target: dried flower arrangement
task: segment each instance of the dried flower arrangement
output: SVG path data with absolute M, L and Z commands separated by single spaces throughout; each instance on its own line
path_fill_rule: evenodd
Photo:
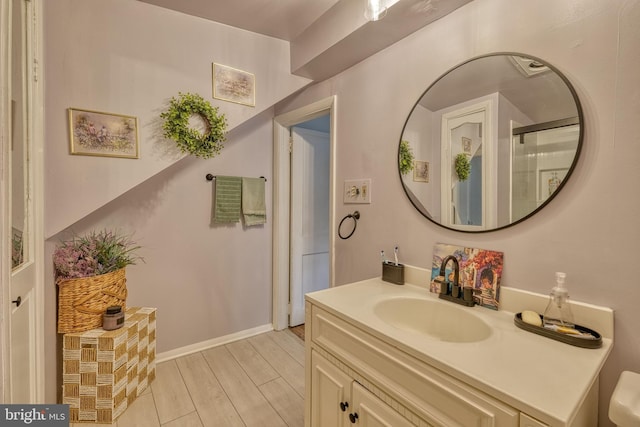
M 103 230 L 98 232 L 92 232 L 83 236 L 77 236 L 70 240 L 62 242 L 53 253 L 53 259 L 57 282 L 68 279 L 87 277 L 109 273 L 144 260 L 135 253 L 140 247 L 129 236 L 121 235 L 112 231 Z

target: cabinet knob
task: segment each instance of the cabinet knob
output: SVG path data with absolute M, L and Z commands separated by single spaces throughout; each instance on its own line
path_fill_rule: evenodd
M 340 402 L 340 408 L 342 412 L 345 412 L 349 406 L 348 402 Z
M 21 296 L 18 296 L 17 299 L 12 301 L 12 303 L 16 304 L 16 307 L 19 307 L 21 304 Z
M 348 415 L 351 423 L 355 424 L 357 422 L 358 418 L 358 414 L 356 413 L 352 413 Z

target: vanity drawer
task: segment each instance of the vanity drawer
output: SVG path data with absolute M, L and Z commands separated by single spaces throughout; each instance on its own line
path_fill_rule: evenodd
M 521 413 L 520 420 L 520 427 L 548 427 L 548 425 L 541 422 L 523 413 Z
M 314 346 L 319 346 L 349 367 L 372 385 L 433 426 L 460 427 L 515 427 L 519 425 L 520 412 L 489 396 L 434 368 L 312 304 L 311 338 Z

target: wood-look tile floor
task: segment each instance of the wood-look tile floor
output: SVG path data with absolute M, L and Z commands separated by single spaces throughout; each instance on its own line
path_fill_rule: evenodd
M 304 342 L 288 330 L 270 332 L 158 364 L 156 368 L 156 378 L 140 397 L 133 402 L 112 426 L 121 427 L 205 427 L 212 426 L 231 427 L 235 426 L 258 427 L 282 426 L 287 427 L 300 427 L 304 425 Z M 105 426 L 105 424 L 75 423 L 71 427 Z

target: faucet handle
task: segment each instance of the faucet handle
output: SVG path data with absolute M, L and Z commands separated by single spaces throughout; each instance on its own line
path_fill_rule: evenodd
M 471 287 L 463 287 L 463 300 L 467 302 L 473 302 L 473 288 Z
M 455 298 L 459 298 L 462 296 L 461 293 L 461 286 L 457 284 L 453 283 L 452 288 L 451 295 Z
M 440 294 L 445 294 L 445 295 L 449 293 L 449 286 L 448 282 L 445 278 L 444 276 L 440 275 L 435 277 L 433 280 L 436 284 L 438 284 Z

